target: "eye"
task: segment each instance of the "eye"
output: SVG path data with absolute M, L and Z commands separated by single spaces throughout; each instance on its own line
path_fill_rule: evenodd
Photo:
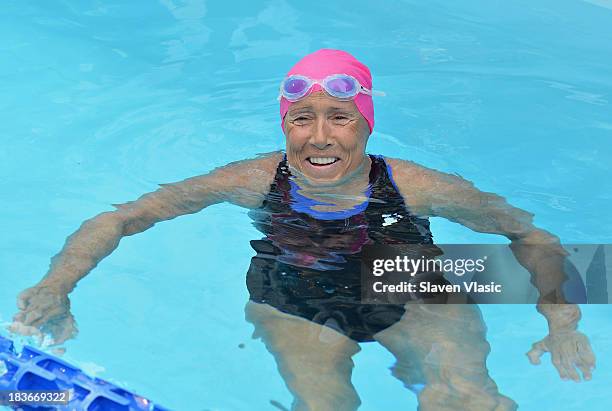
M 342 114 L 334 114 L 331 119 L 336 124 L 341 125 L 345 125 L 349 123 L 351 119 L 351 118 L 346 115 Z
M 298 126 L 306 125 L 310 123 L 312 119 L 310 117 L 303 115 L 301 115 L 290 121 L 294 124 Z

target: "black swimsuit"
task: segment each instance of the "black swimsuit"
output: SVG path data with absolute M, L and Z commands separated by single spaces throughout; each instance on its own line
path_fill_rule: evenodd
M 405 312 L 402 304 L 361 304 L 361 249 L 364 244 L 433 244 L 428 219 L 416 217 L 409 212 L 390 175 L 390 170 L 381 156 L 371 156 L 371 167 L 369 175 L 368 201 L 350 210 L 326 212 L 317 211 L 315 205 L 322 204 L 302 196 L 289 171 L 286 158 L 279 163 L 274 180 L 262 206 L 249 213 L 257 229 L 267 236 L 250 242 L 257 253 L 253 258 L 246 278 L 251 301 L 268 304 L 282 311 L 333 328 L 359 342 L 373 340 L 373 335 L 396 323 Z

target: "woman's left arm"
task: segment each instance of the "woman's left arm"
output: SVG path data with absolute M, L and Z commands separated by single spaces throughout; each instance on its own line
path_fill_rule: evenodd
M 581 369 L 585 379 L 590 379 L 595 360 L 587 337 L 577 331 L 577 326 L 581 316 L 579 306 L 565 303 L 562 288 L 565 279 L 564 264 L 567 253 L 561 246 L 558 237 L 533 225 L 533 214 L 512 206 L 502 197 L 496 194 L 478 190 L 472 183 L 458 176 L 433 170 L 408 161 L 392 159 L 385 159 L 391 168 L 394 180 L 407 205 L 416 215 L 439 216 L 461 224 L 477 232 L 504 235 L 511 241 L 510 247 L 519 263 L 531 273 L 533 283 L 540 292 L 537 310 L 546 317 L 549 328 L 549 336 L 534 344 L 528 355 L 531 362 L 538 365 L 540 356 L 545 352 L 551 352 L 553 362 L 563 379 L 581 380 L 574 367 Z

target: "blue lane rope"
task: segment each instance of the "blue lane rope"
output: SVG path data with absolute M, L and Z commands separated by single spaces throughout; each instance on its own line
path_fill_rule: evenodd
M 52 355 L 43 352 L 31 346 L 24 346 L 21 353 L 17 353 L 11 340 L 0 336 L 0 365 L 4 364 L 0 373 L 0 391 L 25 391 L 29 390 L 46 391 L 60 391 L 69 390 L 71 394 L 67 405 L 39 405 L 29 404 L 19 405 L 13 407 L 25 411 L 45 411 L 49 410 L 76 411 L 170 411 L 147 399 L 104 380 L 87 376 L 82 370 Z

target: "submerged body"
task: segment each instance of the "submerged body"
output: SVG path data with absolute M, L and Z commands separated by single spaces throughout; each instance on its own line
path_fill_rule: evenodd
M 505 235 L 518 262 L 532 273 L 532 280 L 542 295 L 537 308 L 548 319 L 549 335 L 533 345 L 527 356 L 536 365 L 544 352 L 551 352 L 553 362 L 562 378 L 580 379 L 577 369 L 589 380 L 595 361 L 588 339 L 576 330 L 581 313 L 577 306 L 549 304 L 560 301 L 558 290 L 564 279 L 563 264 L 565 253 L 555 236 L 532 225 L 532 214 L 511 206 L 499 195 L 479 191 L 472 183 L 457 176 L 433 170 L 405 160 L 368 156 L 365 149 L 374 124 L 370 70 L 347 53 L 335 50 L 321 50 L 306 57 L 289 72 L 300 76 L 288 77 L 281 86 L 281 119 L 286 141 L 286 154 L 278 152 L 226 165 L 211 172 L 176 183 L 163 185 L 160 189 L 88 220 L 69 238 L 40 283 L 20 294 L 12 330 L 25 334 L 50 333 L 59 344 L 77 333 L 68 297 L 78 282 L 119 245 L 120 238 L 144 231 L 159 222 L 201 210 L 216 203 L 229 202 L 248 209 L 265 238 L 252 242 L 256 252 L 247 276 L 250 299 L 245 309 L 247 318 L 255 327 L 254 336 L 261 338 L 275 358 L 280 372 L 295 398 L 293 410 L 356 410 L 360 401 L 350 381 L 353 363 L 350 357 L 359 351 L 358 341 L 378 341 L 398 359 L 391 372 L 408 387 L 418 392 L 419 410 L 430 411 L 515 410 L 514 402 L 500 394 L 487 372 L 485 361 L 489 350 L 482 318 L 475 305 L 424 305 L 414 301 L 401 306 L 362 305 L 356 299 L 355 262 L 365 244 L 432 243 L 427 217 L 441 216 L 479 232 Z
M 336 199 L 330 196 L 323 202 L 300 195 L 300 188 L 293 179 L 285 157 L 278 165 L 274 181 L 261 207 L 249 213 L 255 225 L 267 237 L 250 243 L 258 254 L 252 259 L 247 278 L 251 301 L 268 304 L 282 311 L 333 328 L 358 342 L 373 341 L 373 335 L 397 322 L 404 313 L 403 305 L 379 304 L 361 304 L 361 271 L 362 249 L 365 245 L 382 244 L 432 244 L 432 237 L 428 220 L 411 215 L 394 186 L 383 157 L 370 156 L 371 164 L 368 183 L 362 196 L 365 200 L 347 209 L 337 209 Z M 336 209 L 322 212 L 324 207 Z
M 391 373 L 417 393 L 421 410 L 513 410 L 517 405 L 500 393 L 488 374 L 485 362 L 490 348 L 485 338 L 486 328 L 476 305 L 425 305 L 416 303 L 394 308 L 375 322 L 351 309 L 347 328 L 334 315 L 317 317 L 317 313 L 305 313 L 298 307 L 292 312 L 287 312 L 263 301 L 266 290 L 253 284 L 265 280 L 266 268 L 248 274 L 252 298 L 245 307 L 246 319 L 255 326 L 254 337 L 261 338 L 276 360 L 281 374 L 295 398 L 293 410 L 355 410 L 361 402 L 350 380 L 353 363 L 351 357 L 359 351 L 359 340 L 375 340 L 397 357 Z M 168 185 L 133 202 L 118 206 L 117 212 L 102 214 L 86 222 L 67 242 L 62 253 L 55 257 L 49 273 L 38 285 L 23 292 L 18 302 L 20 310 L 11 329 L 24 334 L 50 333 L 60 343 L 76 333 L 67 295 L 96 264 L 118 246 L 121 237 L 141 232 L 153 226 L 156 222 L 199 211 L 206 206 L 225 201 L 250 209 L 258 222 L 272 187 L 285 154 L 281 152 L 231 164 L 205 175 Z M 423 221 L 429 215 L 440 215 L 440 209 L 449 212 L 455 221 L 471 221 L 484 232 L 502 231 L 498 226 L 525 214 L 516 208 L 498 206 L 504 200 L 489 193 L 481 193 L 459 177 L 437 172 L 409 162 L 385 158 L 407 213 L 416 221 Z M 551 329 L 559 330 L 534 346 L 529 357 L 535 364 L 544 352 L 559 349 L 568 359 L 556 364 L 562 377 L 571 378 L 577 366 L 588 379 L 594 360 L 586 337 L 574 330 L 580 314 L 575 306 L 566 306 L 554 310 L 544 311 L 553 305 L 542 305 L 541 311 L 548 317 Z M 303 196 L 325 203 L 338 194 L 336 207 L 326 209 L 331 212 L 359 207 L 365 201 L 371 167 L 369 157 L 366 165 L 350 177 L 337 183 L 310 187 L 302 182 L 299 171 L 290 168 Z M 315 262 L 321 250 L 313 245 L 293 244 L 293 249 L 303 253 L 286 254 L 285 263 L 297 267 Z M 547 233 L 531 229 L 523 240 L 542 240 Z M 538 257 L 520 253 L 521 247 L 516 247 L 516 253 L 527 267 Z M 412 232 L 421 240 L 431 241 L 430 233 L 423 235 L 417 230 Z M 481 207 L 476 219 L 470 209 L 476 203 Z M 499 218 L 480 219 L 481 214 L 499 214 Z M 300 302 L 302 306 L 309 306 L 309 299 L 305 296 Z M 570 345 L 583 347 L 578 352 L 570 350 Z M 273 236 L 263 246 L 274 246 Z M 341 235 L 337 238 L 336 245 L 347 239 Z M 426 223 L 414 225 L 425 229 Z M 263 251 L 256 242 L 257 252 Z
M 361 401 L 351 382 L 352 356 L 360 350 L 358 342 L 377 341 L 392 352 L 397 360 L 392 373 L 407 387 L 419 395 L 422 410 L 513 410 L 517 405 L 500 393 L 484 366 L 489 347 L 485 339 L 485 326 L 476 306 L 424 305 L 419 300 L 409 304 L 363 304 L 361 296 L 361 268 L 362 248 L 367 245 L 434 244 L 428 219 L 413 215 L 406 206 L 393 181 L 390 168 L 383 157 L 370 155 L 368 182 L 360 196 L 354 196 L 352 207 L 338 207 L 337 202 L 345 197 L 332 195 L 333 190 L 321 190 L 311 197 L 302 196 L 285 158 L 278 164 L 274 179 L 262 205 L 249 213 L 255 225 L 267 237 L 250 242 L 258 255 L 252 258 L 247 277 L 250 300 L 245 307 L 247 320 L 255 326 L 254 336 L 262 339 L 277 362 L 279 370 L 295 398 L 292 410 L 356 410 Z

